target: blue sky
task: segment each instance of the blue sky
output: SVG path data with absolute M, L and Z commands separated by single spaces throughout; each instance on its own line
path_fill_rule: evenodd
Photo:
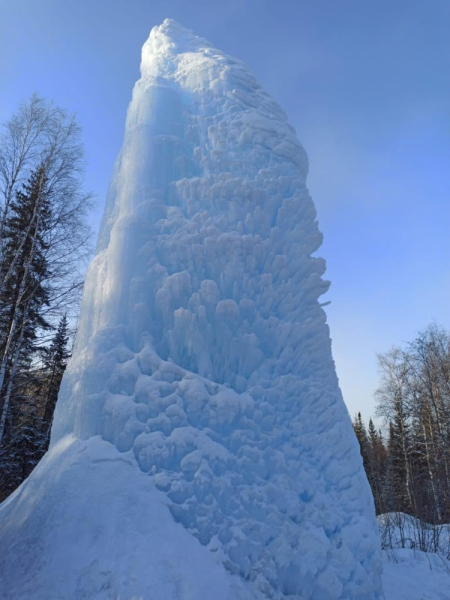
M 411 339 L 433 319 L 450 329 L 450 4 L 449 0 L 211 0 L 66 0 L 2 0 L 0 31 L 0 120 L 7 119 L 20 101 L 36 91 L 79 115 L 88 157 L 87 187 L 97 193 L 98 205 L 92 224 L 97 228 L 113 163 L 122 141 L 125 115 L 133 84 L 139 75 L 140 49 L 153 26 L 170 16 L 227 52 L 246 62 L 262 85 L 284 107 L 310 157 L 309 188 L 317 206 L 320 225 L 326 239 L 319 253 L 326 258 L 332 286 L 324 300 L 332 300 L 327 309 L 338 373 L 350 414 L 360 409 L 366 419 L 374 412 L 373 393 L 377 386 L 376 354 Z

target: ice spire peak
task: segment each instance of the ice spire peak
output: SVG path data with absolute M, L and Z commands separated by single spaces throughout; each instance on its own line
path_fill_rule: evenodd
M 163 36 L 167 39 L 175 41 L 185 40 L 189 39 L 190 40 L 201 39 L 193 31 L 185 27 L 181 24 L 175 20 L 170 18 L 166 18 L 162 23 L 162 24 L 153 28 L 150 35 L 157 36 Z
M 186 28 L 173 19 L 165 19 L 161 25 L 153 27 L 147 40 L 142 49 L 142 53 L 141 72 L 143 76 L 147 75 L 152 76 L 157 70 L 167 73 L 167 69 L 170 63 L 177 60 L 179 56 L 189 52 L 191 59 L 200 58 L 205 55 L 213 48 L 209 42 L 195 34 L 193 31 Z

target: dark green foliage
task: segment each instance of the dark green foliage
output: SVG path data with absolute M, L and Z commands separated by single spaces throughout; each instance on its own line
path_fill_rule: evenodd
M 26 396 L 20 396 L 15 403 L 11 411 L 9 426 L 6 430 L 0 450 L 0 500 L 4 499 L 17 488 L 20 484 L 32 471 L 46 451 L 46 428 L 42 418 L 39 413 L 39 408 L 36 403 L 36 397 L 27 398 Z
M 2 292 L 0 298 L 0 353 L 4 354 L 8 336 L 14 327 L 13 338 L 10 342 L 9 354 L 13 355 L 12 348 L 17 345 L 17 340 L 21 337 L 20 357 L 26 356 L 33 350 L 38 329 L 48 329 L 49 325 L 43 315 L 43 309 L 49 305 L 49 291 L 45 284 L 48 274 L 48 266 L 46 258 L 47 245 L 44 239 L 44 232 L 48 228 L 51 217 L 50 202 L 46 188 L 46 180 L 43 167 L 39 167 L 36 172 L 32 173 L 29 180 L 17 194 L 10 206 L 9 214 L 3 229 L 3 253 L 0 268 L 0 280 L 2 284 Z
M 52 419 L 62 378 L 70 355 L 68 348 L 69 336 L 67 319 L 65 314 L 61 319 L 55 334 L 49 346 L 42 350 L 43 359 L 41 367 L 22 371 L 17 379 L 6 430 L 0 450 L 0 501 L 7 497 L 31 472 L 48 449 Z
M 67 362 L 69 337 L 68 324 L 76 319 L 85 263 L 90 253 L 90 233 L 86 220 L 90 204 L 90 196 L 82 192 L 83 148 L 80 139 L 80 129 L 75 118 L 46 100 L 33 95 L 0 130 L 0 499 L 6 497 L 32 470 L 48 446 L 50 428 L 61 379 Z
M 403 350 L 396 348 L 378 358 L 382 377 L 377 395 L 379 416 L 383 417 L 388 428 L 388 436 L 386 445 L 370 419 L 367 433 L 360 414 L 355 419 L 353 425 L 360 444 L 365 469 L 374 497 L 377 513 L 400 512 L 409 514 L 429 523 L 441 524 L 450 522 L 450 334 L 435 325 L 431 325 Z
M 70 354 L 68 349 L 69 337 L 68 324 L 66 315 L 64 315 L 59 324 L 55 335 L 49 347 L 43 349 L 43 362 L 41 394 L 44 407 L 43 421 L 46 432 L 45 450 L 47 449 L 49 440 L 51 424 L 61 382 Z

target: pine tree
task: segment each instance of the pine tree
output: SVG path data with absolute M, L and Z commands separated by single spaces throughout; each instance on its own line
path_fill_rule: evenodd
M 370 473 L 371 467 L 370 462 L 369 447 L 367 433 L 364 423 L 362 420 L 361 414 L 359 411 L 357 415 L 354 419 L 353 424 L 354 430 L 360 446 L 360 450 L 366 474 Z
M 69 340 L 69 336 L 67 316 L 65 314 L 60 321 L 55 335 L 49 347 L 43 350 L 43 357 L 44 369 L 43 367 L 44 379 L 43 392 L 42 397 L 44 409 L 43 418 L 43 425 L 45 432 L 45 450 L 47 449 L 50 436 L 50 431 L 54 412 L 61 382 L 70 354 L 68 347 Z
M 14 400 L 11 406 L 8 421 L 9 425 L 0 448 L 0 501 L 11 493 L 32 471 L 47 450 L 49 445 L 51 424 L 61 381 L 69 356 L 68 346 L 69 338 L 67 318 L 65 314 L 61 319 L 56 332 L 49 346 L 41 351 L 43 367 L 22 371 L 16 380 Z
M 389 435 L 389 469 L 391 493 L 395 499 L 397 510 L 411 514 L 416 514 L 415 497 L 413 486 L 411 463 L 411 457 L 413 450 L 411 440 L 409 424 L 404 419 L 400 411 L 398 412 L 390 424 Z
M 50 328 L 43 314 L 49 303 L 49 291 L 45 284 L 48 273 L 45 234 L 51 215 L 50 202 L 47 191 L 44 169 L 41 165 L 30 177 L 12 201 L 3 228 L 2 260 L 0 274 L 2 293 L 0 297 L 0 474 L 1 493 L 3 497 L 9 493 L 29 474 L 36 463 L 35 457 L 39 455 L 42 444 L 42 424 L 38 409 L 30 395 L 35 377 L 32 366 L 36 351 L 37 332 Z
M 48 273 L 46 257 L 47 245 L 44 238 L 44 233 L 51 216 L 51 206 L 47 192 L 44 168 L 40 166 L 31 176 L 11 204 L 8 218 L 4 226 L 4 243 L 0 278 L 2 289 L 0 300 L 0 444 L 4 434 L 14 394 L 14 386 L 20 370 L 25 365 L 29 368 L 34 350 L 38 330 L 45 330 L 50 327 L 42 313 L 49 303 L 49 291 L 45 284 Z
M 373 422 L 371 417 L 369 421 L 368 432 L 369 460 L 370 466 L 368 476 L 374 497 L 377 515 L 383 513 L 385 506 L 383 494 L 386 472 L 386 450 L 383 441 L 381 431 L 377 431 Z
M 67 357 L 67 319 L 58 329 L 59 340 L 55 340 L 48 346 L 49 333 L 65 312 L 71 318 L 76 316 L 86 262 L 90 255 L 90 230 L 85 219 L 91 206 L 91 196 L 83 192 L 83 147 L 81 141 L 81 130 L 74 115 L 33 94 L 0 129 L 0 496 L 5 497 L 27 476 L 47 447 L 53 412 L 59 386 Z
M 21 402 L 15 402 L 11 409 L 10 420 L 10 425 L 6 431 L 0 451 L 0 502 L 12 493 L 33 470 L 46 450 L 46 440 L 41 413 L 37 404 L 35 395 L 27 395 L 26 390 L 34 390 L 29 380 L 28 385 L 23 394 L 16 394 L 16 399 Z

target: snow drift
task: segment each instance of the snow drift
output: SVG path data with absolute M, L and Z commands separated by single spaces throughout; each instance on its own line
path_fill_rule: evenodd
M 34 586 L 34 598 L 67 597 L 181 599 L 270 598 L 372 600 L 381 599 L 379 543 L 372 499 L 335 372 L 328 329 L 319 298 L 327 289 L 324 260 L 313 255 L 321 243 L 314 206 L 306 188 L 307 157 L 283 111 L 259 86 L 246 67 L 171 20 L 153 29 L 142 50 L 141 79 L 136 83 L 128 113 L 123 147 L 116 163 L 99 238 L 97 254 L 88 272 L 75 351 L 65 376 L 54 420 L 51 451 L 31 477 L 1 509 L 0 547 L 4 597 L 22 598 Z M 170 577 L 181 587 L 168 590 Z M 158 552 L 164 540 L 170 551 Z

